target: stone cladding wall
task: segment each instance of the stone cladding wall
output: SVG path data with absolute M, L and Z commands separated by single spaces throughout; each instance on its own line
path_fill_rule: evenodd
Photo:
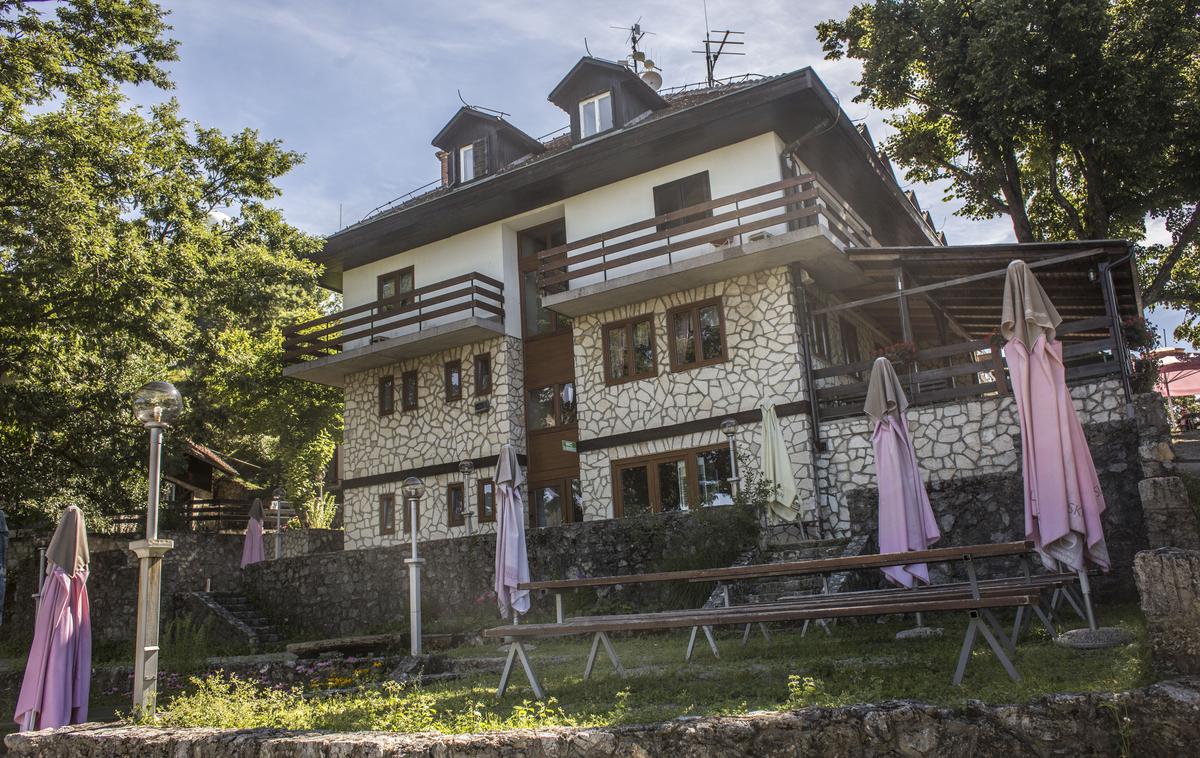
M 458 462 L 462 459 L 497 456 L 502 445 L 509 441 L 524 453 L 523 366 L 520 340 L 512 337 L 497 338 L 353 374 L 346 381 L 344 450 L 346 479 L 394 473 L 421 466 Z M 402 506 L 399 482 L 346 489 L 344 499 L 345 548 L 354 549 L 399 544 L 406 540 L 399 511 Z M 424 477 L 427 491 L 418 534 L 423 541 L 467 534 L 465 527 L 448 527 L 446 485 L 463 480 L 457 473 Z M 486 352 L 491 354 L 493 390 L 489 396 L 475 396 L 473 356 Z M 444 390 L 444 363 L 458 358 L 462 366 L 462 400 L 447 403 Z M 397 526 L 393 535 L 380 535 L 378 509 L 380 494 L 397 495 Z M 400 397 L 402 372 L 418 370 L 419 400 L 416 411 L 402 411 Z M 378 414 L 378 380 L 390 373 L 396 379 L 395 411 L 389 415 Z M 479 414 L 475 411 L 476 400 L 489 400 L 491 409 Z M 495 472 L 493 466 L 477 470 L 476 476 L 489 477 Z M 468 501 L 474 507 L 476 497 L 470 492 Z M 491 531 L 491 525 L 484 524 L 481 531 Z
M 1135 562 L 1135 573 L 1141 600 L 1141 608 L 1146 616 L 1156 668 L 1167 673 L 1200 674 L 1200 551 L 1168 547 L 1138 553 Z
M 1050 695 L 1016 705 L 990 705 L 977 701 L 953 708 L 903 701 L 719 717 L 685 718 L 659 723 L 597 728 L 544 728 L 462 735 L 292 732 L 281 730 L 160 729 L 122 725 L 89 724 L 52 731 L 11 735 L 5 741 L 11 755 L 51 758 L 132 758 L 187 755 L 193 758 L 270 755 L 276 758 L 327 758 L 355 756 L 410 756 L 414 758 L 494 758 L 525 755 L 529 758 L 592 758 L 670 756 L 694 758 L 826 756 L 922 756 L 926 758 L 1042 758 L 1053 755 L 1092 756 L 1136 755 L 1140 758 L 1175 758 L 1193 754 L 1200 739 L 1200 679 L 1188 678 L 1125 692 Z

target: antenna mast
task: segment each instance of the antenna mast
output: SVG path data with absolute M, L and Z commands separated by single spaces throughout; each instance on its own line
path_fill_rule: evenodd
M 639 49 L 639 43 L 645 36 L 655 34 L 652 32 L 643 31 L 640 25 L 640 16 L 638 20 L 629 27 L 610 27 L 628 32 L 627 41 L 631 48 L 630 62 L 631 61 L 634 73 L 639 73 L 639 66 L 643 64 L 646 60 L 645 52 Z M 652 68 L 650 65 L 646 68 Z
M 707 13 L 707 5 L 706 0 L 703 5 L 706 36 L 702 41 L 704 45 L 704 50 L 696 50 L 691 52 L 698 54 L 704 54 L 706 61 L 706 79 L 708 87 L 712 87 L 716 85 L 715 70 L 716 65 L 721 55 L 745 55 L 745 53 L 724 49 L 728 45 L 744 45 L 744 42 L 729 39 L 731 35 L 743 35 L 744 31 L 726 30 L 714 30 L 710 28 Z M 714 39 L 715 35 L 721 35 L 720 39 Z

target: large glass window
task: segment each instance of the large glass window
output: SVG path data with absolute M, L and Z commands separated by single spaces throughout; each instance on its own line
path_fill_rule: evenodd
M 670 331 L 670 357 L 672 370 L 678 371 L 722 362 L 727 358 L 722 306 L 719 298 L 673 309 L 667 312 Z
M 531 497 L 536 527 L 558 526 L 563 522 L 563 514 L 562 485 L 553 485 L 539 486 L 531 488 Z
M 613 128 L 611 93 L 605 92 L 580 102 L 580 124 L 581 136 L 585 138 Z
M 656 216 L 672 213 L 696 205 L 707 203 L 711 198 L 708 172 L 706 171 L 654 187 L 653 192 Z M 656 225 L 659 232 L 682 226 L 712 216 L 711 208 L 666 221 Z
M 378 308 L 381 315 L 395 312 L 408 304 L 409 300 L 402 297 L 397 300 L 392 300 L 398 296 L 413 290 L 415 283 L 413 266 L 408 267 L 382 275 L 377 278 L 377 291 L 378 301 L 390 301 Z
M 618 516 L 632 516 L 650 512 L 679 511 L 697 507 L 727 505 L 733 502 L 731 482 L 732 470 L 727 446 L 714 446 L 615 462 L 614 467 L 614 493 Z
M 650 315 L 606 325 L 604 331 L 606 382 L 612 384 L 656 375 L 653 315 Z
M 530 430 L 534 431 L 559 426 L 569 426 L 577 424 L 577 404 L 574 383 L 557 384 L 529 390 L 527 408 Z
M 557 282 L 542 287 L 538 273 L 539 253 L 566 244 L 565 223 L 560 220 L 520 232 L 517 239 L 522 278 L 522 304 L 524 331 L 526 337 L 549 334 L 571 327 L 571 319 L 544 308 L 541 302 L 543 289 L 550 294 L 567 290 L 567 282 Z

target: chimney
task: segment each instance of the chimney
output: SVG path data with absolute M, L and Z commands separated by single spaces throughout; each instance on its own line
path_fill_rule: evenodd
M 451 182 L 452 174 L 450 164 L 450 153 L 447 151 L 438 151 L 436 155 L 440 163 L 441 171 L 441 186 L 448 186 Z

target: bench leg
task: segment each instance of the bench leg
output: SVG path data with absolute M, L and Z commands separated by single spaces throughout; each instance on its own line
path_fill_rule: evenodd
M 1025 608 L 1022 606 L 1017 608 L 1016 614 L 1013 626 L 1011 637 L 1014 643 L 1018 640 L 1026 620 L 1024 614 Z
M 693 626 L 690 631 L 689 639 L 685 655 L 685 661 L 690 661 L 692 657 L 698 629 L 698 627 Z
M 954 676 L 952 681 L 955 686 L 960 685 L 964 675 L 966 666 L 975 643 L 977 634 L 981 634 L 1008 674 L 1013 681 L 1021 681 L 1021 677 L 990 628 L 988 623 L 981 620 L 979 612 L 972 609 L 969 613 L 970 621 L 966 632 Z
M 528 659 L 526 652 L 520 642 L 514 640 L 510 643 L 510 647 L 497 692 L 497 697 L 502 697 L 507 689 L 515 659 L 519 659 L 523 669 L 537 699 L 544 700 L 545 695 Z
M 1033 612 L 1042 622 L 1045 629 L 1052 640 L 1056 639 L 1058 635 L 1052 620 L 1048 614 L 1043 610 L 1040 604 L 1032 606 Z
M 742 647 L 743 646 L 747 645 L 750 635 L 752 627 L 751 623 L 745 624 L 741 642 Z
M 708 626 L 704 626 L 703 629 L 710 647 L 715 657 L 719 658 L 719 653 L 712 630 L 712 627 Z
M 766 642 L 770 643 L 772 640 L 765 623 L 760 622 L 759 625 L 760 630 Z
M 715 657 L 719 657 L 719 653 L 712 630 L 711 626 L 704 626 L 702 627 L 692 626 L 685 656 L 685 661 L 690 661 L 693 654 L 698 630 L 703 629 L 706 638 Z
M 597 632 L 594 637 L 592 645 L 586 663 L 584 675 L 584 681 L 588 680 L 593 670 L 598 651 L 600 645 L 603 644 L 606 652 L 619 676 L 624 677 L 626 674 L 606 633 L 602 632 Z
M 1087 621 L 1086 614 L 1075 597 L 1073 590 L 1068 587 L 1064 587 L 1056 589 L 1052 597 L 1051 607 L 1052 613 L 1057 611 L 1058 606 L 1061 599 L 1065 598 L 1069 604 L 1081 620 Z
M 742 646 L 745 646 L 748 642 L 753 625 L 754 624 L 748 623 L 745 625 L 741 642 Z M 760 622 L 758 625 L 764 639 L 769 643 L 771 642 L 771 638 L 765 624 Z
M 1011 639 L 1006 635 L 994 614 L 988 609 L 981 611 L 981 616 L 994 634 L 1009 652 L 1015 653 L 1015 638 Z

